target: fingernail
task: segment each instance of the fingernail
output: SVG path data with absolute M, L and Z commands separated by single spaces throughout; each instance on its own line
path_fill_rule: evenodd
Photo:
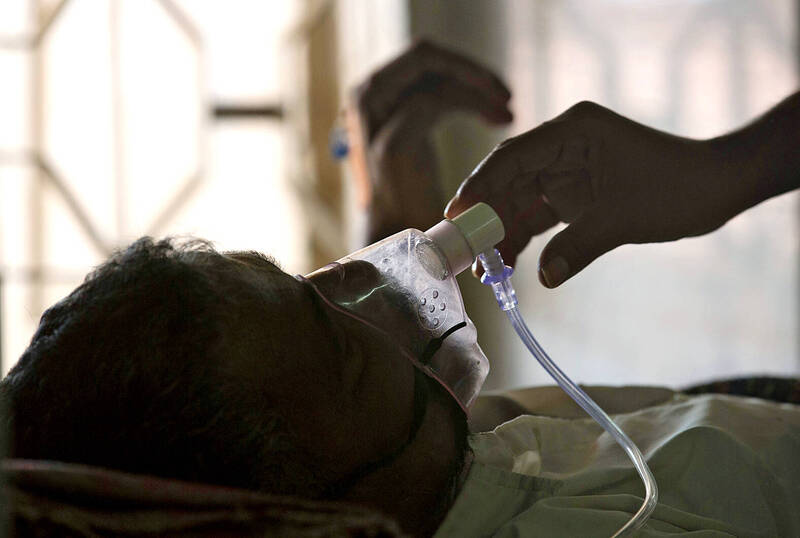
M 455 196 L 446 206 L 443 213 L 446 218 L 449 218 L 451 209 L 454 204 L 454 203 L 457 198 Z
M 552 288 L 561 284 L 569 275 L 569 266 L 565 259 L 559 256 L 554 258 L 546 263 L 540 270 L 545 281 L 548 287 Z
M 480 265 L 479 265 L 477 257 L 473 262 L 471 266 L 471 270 L 472 274 L 476 277 L 480 277 L 479 270 Z
M 456 216 L 464 210 L 464 204 L 458 195 L 458 194 L 452 198 L 445 208 L 444 213 L 445 218 L 452 218 Z

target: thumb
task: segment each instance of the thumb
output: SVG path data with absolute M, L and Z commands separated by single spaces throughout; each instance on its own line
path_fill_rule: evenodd
M 612 211 L 602 207 L 595 206 L 588 209 L 576 220 L 552 238 L 542 251 L 539 264 L 539 280 L 545 287 L 555 288 L 579 272 L 598 257 L 624 243 L 618 222 L 614 220 Z

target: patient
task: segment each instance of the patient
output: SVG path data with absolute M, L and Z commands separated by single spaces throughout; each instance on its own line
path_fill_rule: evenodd
M 51 459 L 317 499 L 335 499 L 375 507 L 396 519 L 407 533 L 417 536 L 609 536 L 626 522 L 642 501 L 642 486 L 626 457 L 592 421 L 575 413 L 550 391 L 513 394 L 486 413 L 483 402 L 476 405 L 471 423 L 495 430 L 469 435 L 465 415 L 450 395 L 408 361 L 390 338 L 328 306 L 321 296 L 344 286 L 355 294 L 369 277 L 369 267 L 356 263 L 316 273 L 306 283 L 281 271 L 271 259 L 254 252 L 219 253 L 202 241 L 180 243 L 142 238 L 87 276 L 85 283 L 45 313 L 30 346 L 0 386 L 13 457 Z M 800 534 L 800 461 L 800 407 L 725 396 L 690 396 L 659 390 L 596 395 L 614 405 L 620 425 L 644 451 L 661 489 L 660 502 L 641 537 L 695 532 L 703 536 L 794 536 Z M 435 108 L 445 88 L 464 98 L 453 108 L 477 112 L 493 123 L 508 121 L 508 93 L 487 70 L 426 44 L 399 58 L 360 90 L 359 108 L 372 211 L 371 233 L 378 236 L 403 226 L 403 205 L 383 206 L 429 184 L 429 130 L 413 128 L 411 110 L 385 99 L 394 75 L 412 85 L 393 95 Z M 441 200 L 408 216 L 412 225 L 424 228 L 443 206 Z M 399 308 L 390 295 L 378 299 Z
M 201 241 L 180 245 L 144 238 L 115 256 L 89 276 L 86 282 L 44 314 L 31 344 L 0 387 L 4 405 L 10 410 L 11 456 L 85 463 L 129 471 L 322 499 L 334 498 L 370 504 L 405 522 L 409 532 L 429 535 L 443 517 L 456 492 L 466 454 L 466 418 L 458 406 L 439 386 L 418 374 L 390 341 L 324 304 L 309 285 L 286 274 L 260 254 L 246 252 L 219 254 Z M 341 282 L 323 273 L 311 278 L 322 290 L 359 282 L 355 274 Z

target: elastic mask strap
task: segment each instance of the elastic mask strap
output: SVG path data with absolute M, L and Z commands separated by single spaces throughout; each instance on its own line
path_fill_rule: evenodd
M 336 499 L 342 496 L 358 482 L 379 469 L 391 465 L 407 448 L 415 440 L 427 411 L 428 391 L 426 385 L 426 375 L 414 368 L 414 412 L 408 436 L 405 442 L 392 452 L 378 459 L 361 465 L 347 476 L 326 488 L 321 498 L 326 499 Z
M 467 323 L 464 321 L 455 325 L 446 331 L 440 336 L 431 340 L 427 345 L 421 356 L 420 361 L 423 365 L 428 365 L 435 354 L 441 347 L 445 339 L 456 331 L 467 326 Z
M 309 285 L 326 305 L 336 311 L 367 326 L 392 340 L 392 337 L 384 330 L 365 319 L 338 305 L 327 298 L 312 281 L 301 275 L 295 275 L 295 279 Z M 446 392 L 452 396 L 466 414 L 468 410 L 459 399 L 452 390 L 438 375 L 429 365 L 424 363 L 410 354 L 403 346 L 399 346 L 399 351 L 403 355 L 414 365 L 416 369 L 420 370 L 428 377 L 435 380 Z M 431 341 L 426 348 L 431 347 L 430 357 L 427 360 L 429 361 L 441 346 L 444 339 L 455 331 L 466 326 L 466 322 L 461 322 L 447 331 L 441 336 Z

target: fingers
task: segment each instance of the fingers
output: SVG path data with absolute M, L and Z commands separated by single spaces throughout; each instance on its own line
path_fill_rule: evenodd
M 542 233 L 559 222 L 559 218 L 551 206 L 547 203 L 540 186 L 539 173 L 536 166 L 529 170 L 518 155 L 527 148 L 527 140 L 518 137 L 509 140 L 499 146 L 482 162 L 462 185 L 445 210 L 445 217 L 453 218 L 476 203 L 485 202 L 495 210 L 503 223 L 505 230 L 505 238 L 497 247 L 507 265 L 515 266 L 517 256 L 535 235 Z M 547 162 L 552 161 L 558 153 L 557 149 L 545 145 L 533 148 L 532 155 L 524 156 L 528 162 L 537 161 L 542 169 Z M 478 268 L 472 271 L 478 276 L 481 272 Z
M 542 197 L 537 197 L 528 208 L 517 213 L 514 217 L 506 232 L 506 238 L 500 246 L 501 253 L 509 260 L 508 265 L 514 266 L 517 256 L 527 245 L 533 237 L 540 234 L 554 226 L 559 222 L 559 218 L 550 206 L 546 203 Z
M 392 115 L 400 104 L 416 92 L 436 85 L 445 80 L 457 82 L 461 88 L 467 88 L 473 93 L 479 96 L 483 103 L 483 109 L 506 110 L 508 116 L 507 103 L 510 98 L 510 92 L 497 76 L 488 69 L 461 55 L 426 42 L 420 42 L 372 76 L 359 90 L 359 106 L 366 117 L 367 135 L 371 139 Z
M 445 210 L 445 216 L 451 218 L 478 202 L 485 202 L 495 209 L 506 227 L 506 239 L 498 247 L 508 264 L 513 265 L 519 252 L 527 245 L 532 237 L 541 233 L 558 223 L 575 221 L 595 200 L 594 174 L 596 170 L 595 153 L 589 139 L 580 134 L 580 127 L 562 117 L 502 143 L 482 162 L 462 185 Z
M 422 40 L 375 74 L 369 81 L 370 88 L 391 102 L 395 100 L 403 90 L 403 82 L 416 80 L 426 73 L 436 73 L 459 80 L 486 94 L 490 98 L 507 102 L 511 94 L 503 82 L 489 69 L 460 54 Z
M 538 197 L 525 209 L 518 212 L 514 219 L 507 219 L 508 224 L 504 224 L 505 228 L 505 238 L 497 247 L 506 265 L 516 267 L 517 255 L 523 250 L 533 237 L 542 233 L 557 224 L 559 220 L 553 211 L 542 198 Z M 477 278 L 484 273 L 480 264 L 473 264 L 472 271 Z
M 549 288 L 555 288 L 576 274 L 601 255 L 619 246 L 625 242 L 616 220 L 612 218 L 615 210 L 598 204 L 587 210 L 574 222 L 553 237 L 545 247 L 540 257 L 539 270 L 540 283 Z
M 567 196 L 570 203 L 577 199 L 584 201 L 595 195 L 596 186 L 575 181 L 578 176 L 583 175 L 583 179 L 593 180 L 580 171 L 598 169 L 600 156 L 595 137 L 588 134 L 598 132 L 598 126 L 609 124 L 612 119 L 616 121 L 619 117 L 601 106 L 588 102 L 580 102 L 557 117 L 527 132 L 503 142 L 484 159 L 461 185 L 445 211 L 446 217 L 453 217 L 477 202 L 482 201 L 490 204 L 507 196 L 509 182 L 521 176 L 536 175 L 541 187 L 552 196 L 556 191 L 569 192 L 565 187 L 580 186 L 580 197 Z M 560 209 L 566 209 L 571 216 L 577 211 L 560 207 L 564 204 L 553 203 Z M 550 175 L 546 178 L 539 175 L 546 167 Z
M 475 169 L 469 177 L 463 182 L 445 210 L 445 217 L 452 218 L 478 202 L 484 202 L 496 209 L 512 198 L 523 203 L 526 208 L 532 200 L 541 195 L 541 187 L 539 183 L 539 173 L 557 159 L 561 151 L 563 128 L 555 124 L 546 123 L 519 136 L 508 139 L 495 148 Z
M 513 116 L 506 106 L 486 98 L 485 94 L 477 91 L 473 87 L 455 79 L 446 79 L 434 75 L 425 77 L 397 106 L 390 118 L 382 128 L 380 133 L 381 137 L 390 138 L 398 136 L 412 144 L 417 140 L 428 135 L 434 124 L 445 115 L 458 111 L 474 113 L 490 123 L 497 124 L 509 123 Z
M 485 202 L 496 210 L 506 229 L 506 238 L 498 247 L 507 263 L 513 265 L 519 252 L 526 246 L 530 239 L 560 221 L 573 223 L 551 239 L 541 255 L 539 275 L 542 284 L 551 288 L 558 286 L 588 265 L 599 256 L 626 242 L 630 235 L 622 224 L 625 220 L 618 203 L 603 202 L 601 194 L 606 176 L 603 141 L 608 133 L 615 136 L 620 117 L 595 104 L 582 101 L 558 117 L 528 132 L 504 142 L 488 155 L 462 184 L 445 210 L 445 216 L 451 219 L 478 202 Z
M 566 139 L 562 145 L 559 155 L 553 163 L 539 173 L 539 184 L 545 198 L 550 206 L 554 209 L 562 222 L 573 222 L 593 201 L 596 197 L 596 191 L 594 178 L 599 176 L 596 159 L 590 159 L 590 155 L 598 153 L 590 149 L 589 140 L 579 136 Z

